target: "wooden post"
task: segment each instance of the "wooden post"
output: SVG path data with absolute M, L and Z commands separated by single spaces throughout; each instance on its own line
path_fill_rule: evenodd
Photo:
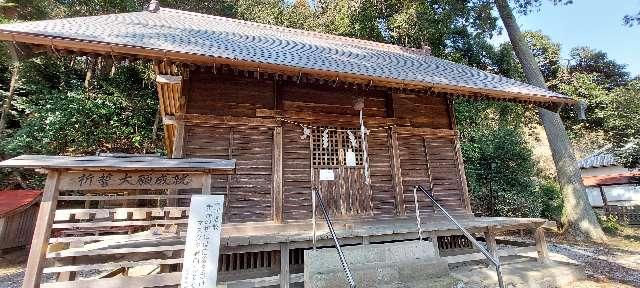
M 65 271 L 67 272 L 62 272 L 58 274 L 56 282 L 60 282 L 71 281 L 77 280 L 76 279 L 77 274 L 76 271 Z M 80 248 L 84 246 L 84 242 L 80 241 L 74 241 L 68 244 L 70 249 L 75 248 Z M 76 257 L 72 257 L 71 259 L 71 263 L 69 264 L 73 265 L 76 264 Z
M 459 176 L 459 181 L 460 179 L 463 195 L 462 202 L 465 208 L 466 212 L 472 213 L 470 199 L 464 167 L 459 138 L 459 132 L 455 131 L 454 141 L 455 147 L 456 159 L 458 164 Z
M 184 140 L 185 126 L 183 121 L 176 121 L 176 129 L 174 139 L 172 157 L 170 158 L 182 158 L 183 156 L 183 144 Z
M 603 186 L 598 186 L 599 188 L 600 193 L 602 198 L 604 208 L 608 206 L 608 200 Z
M 203 174 L 202 189 L 202 195 L 210 195 L 211 193 L 211 174 Z M 227 200 L 228 202 L 228 199 Z
M 495 226 L 489 226 L 487 230 L 487 231 L 484 232 L 485 239 L 489 252 L 495 257 L 497 256 L 497 252 L 496 235 Z
M 490 252 L 493 257 L 497 259 L 498 257 L 497 251 L 496 234 L 495 227 L 493 226 L 489 226 L 487 230 L 487 231 L 484 232 L 485 240 L 487 246 L 487 250 Z M 488 263 L 491 264 L 493 263 Z
M 57 188 L 60 172 L 56 170 L 49 170 L 46 181 L 35 227 L 28 260 L 23 283 L 23 288 L 34 288 L 40 286 L 41 276 L 43 268 L 52 226 L 55 214 L 56 205 L 58 194 L 58 188 Z
M 536 248 L 538 255 L 538 262 L 544 263 L 549 261 L 548 249 L 544 232 L 544 228 L 543 227 L 539 227 L 535 229 L 534 236 L 536 243 Z
M 283 223 L 283 186 L 282 163 L 283 159 L 282 148 L 282 140 L 283 134 L 282 127 L 275 127 L 273 135 L 273 148 L 272 171 L 272 211 L 273 213 L 272 218 L 275 223 Z
M 0 218 L 0 237 L 4 237 L 5 232 L 7 225 L 7 217 L 2 217 L 4 218 Z
M 429 236 L 433 246 L 434 252 L 434 256 L 439 257 L 440 257 L 439 245 L 437 239 L 437 235 L 436 231 L 432 231 L 428 234 L 431 236 Z
M 391 161 L 391 168 L 394 191 L 395 191 L 395 197 L 396 215 L 406 215 L 405 204 L 404 206 L 403 188 L 401 172 L 400 160 L 398 143 L 397 138 L 397 134 L 394 127 L 392 127 L 389 132 L 390 145 L 389 146 L 391 150 L 390 154 L 392 158 Z
M 289 264 L 289 244 L 287 243 L 281 243 L 280 246 L 280 287 L 283 288 L 288 288 L 289 286 L 290 281 Z
M 176 121 L 175 127 L 176 127 L 173 144 L 173 150 L 169 158 L 182 158 L 183 154 L 184 127 L 184 121 Z M 168 206 L 172 207 L 177 205 L 177 199 L 172 198 L 167 201 Z M 167 192 L 168 195 L 177 195 L 179 190 L 175 189 L 168 189 Z M 203 192 L 204 195 L 204 189 Z

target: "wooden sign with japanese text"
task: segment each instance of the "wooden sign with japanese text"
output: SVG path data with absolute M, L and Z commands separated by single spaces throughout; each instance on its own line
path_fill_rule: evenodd
M 81 172 L 67 172 L 62 174 L 59 184 L 60 190 L 94 190 L 117 189 L 177 189 L 202 188 L 202 180 L 203 174 L 194 173 L 156 172 L 143 172 L 83 171 Z
M 224 195 L 193 195 L 191 200 L 184 255 L 181 284 L 181 288 L 195 288 L 216 287 L 221 230 L 222 228 L 222 217 L 224 202 Z

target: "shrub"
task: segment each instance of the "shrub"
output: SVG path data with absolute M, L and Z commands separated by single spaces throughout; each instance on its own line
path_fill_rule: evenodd
M 620 223 L 615 215 L 611 215 L 607 216 L 603 216 L 597 218 L 602 228 L 605 233 L 613 235 L 617 234 L 622 230 L 624 226 Z
M 546 180 L 541 183 L 540 187 L 542 199 L 542 204 L 541 217 L 558 222 L 560 221 L 562 216 L 563 210 L 563 199 L 560 185 L 556 181 L 552 180 Z

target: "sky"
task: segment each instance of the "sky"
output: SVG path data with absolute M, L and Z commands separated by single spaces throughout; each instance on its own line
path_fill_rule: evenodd
M 637 13 L 640 9 L 640 0 L 574 0 L 573 4 L 562 6 L 555 6 L 549 1 L 544 1 L 539 11 L 533 12 L 528 15 L 518 15 L 517 19 L 522 31 L 529 30 L 540 31 L 549 36 L 553 41 L 561 44 L 562 54 L 562 59 L 569 59 L 568 54 L 572 47 L 586 46 L 606 52 L 610 58 L 619 63 L 627 65 L 627 69 L 632 76 L 640 75 L 640 26 L 628 27 L 623 25 L 622 19 L 624 15 Z M 509 41 L 504 28 L 502 34 L 493 38 L 492 43 L 499 43 Z

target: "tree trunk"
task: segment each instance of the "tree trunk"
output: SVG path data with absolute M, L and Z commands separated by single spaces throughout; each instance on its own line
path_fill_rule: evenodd
M 1 139 L 6 125 L 6 123 L 10 109 L 11 104 L 15 91 L 15 86 L 17 85 L 17 81 L 19 70 L 19 63 L 15 61 L 12 73 L 10 84 L 9 91 L 5 100 L 3 104 L 2 110 L 2 114 L 0 116 L 0 137 Z
M 562 189 L 564 205 L 563 215 L 561 221 L 565 230 L 578 239 L 586 238 L 595 241 L 602 241 L 606 239 L 588 200 L 580 171 L 577 165 L 573 151 L 564 126 L 558 113 L 538 107 L 539 116 L 545 130 L 550 146 L 557 173 L 557 177 Z M 523 68 L 528 84 L 547 89 L 546 84 L 538 65 L 519 28 L 507 0 L 494 0 L 515 52 Z

